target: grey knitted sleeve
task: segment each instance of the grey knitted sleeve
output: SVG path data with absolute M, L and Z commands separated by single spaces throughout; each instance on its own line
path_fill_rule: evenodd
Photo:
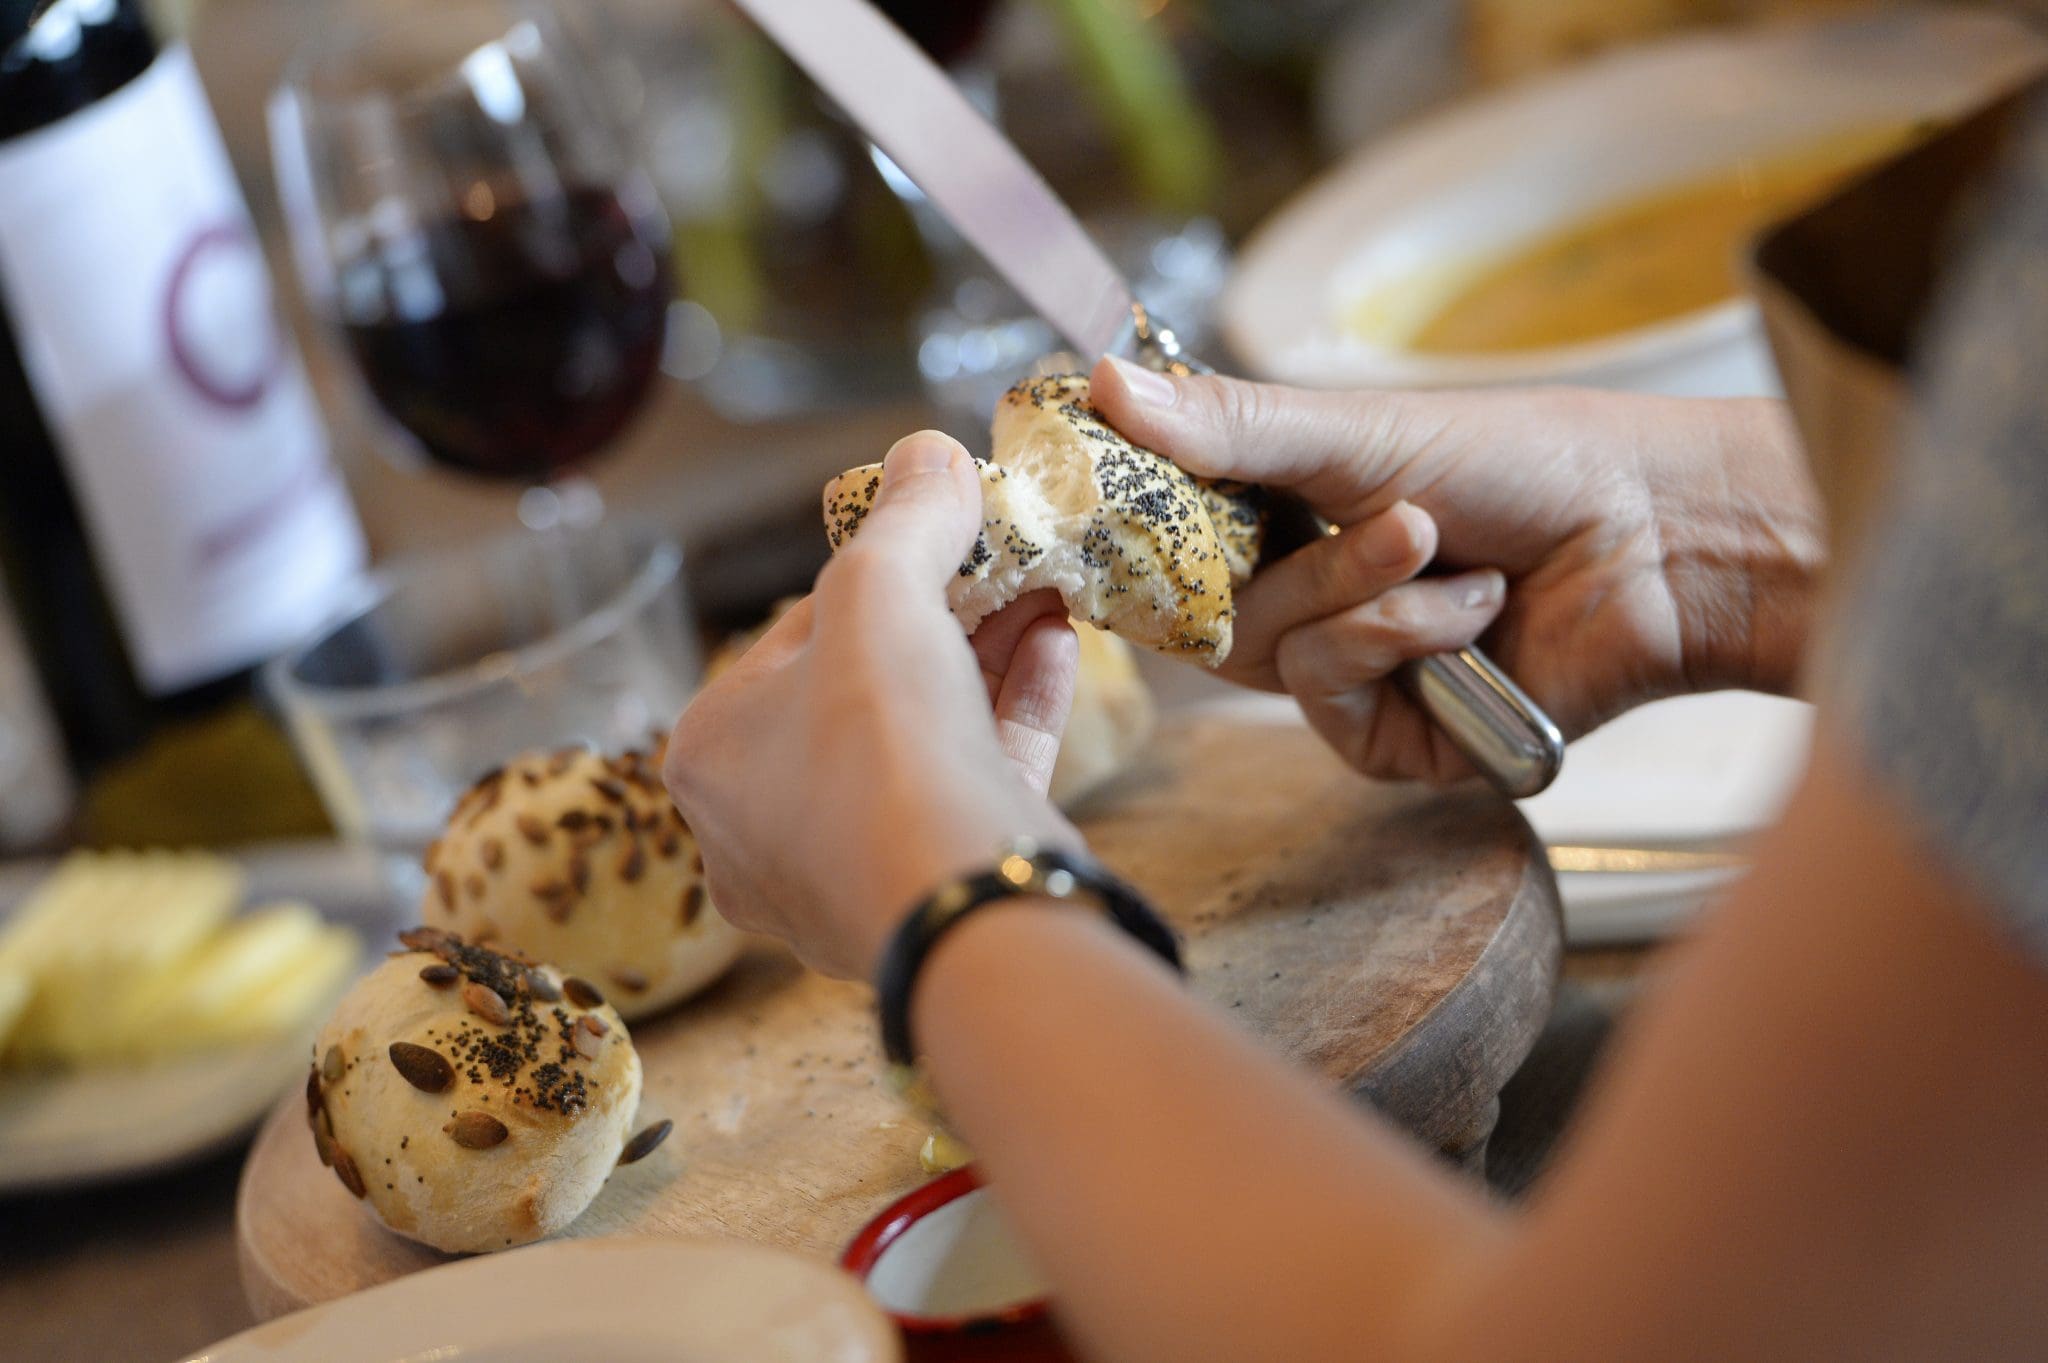
M 2036 101 L 2018 149 L 1972 235 L 1923 344 L 1915 385 L 1914 417 L 1890 505 L 1879 520 L 1835 626 L 1823 697 L 1862 742 L 1866 758 L 1952 862 L 1997 907 L 2012 935 L 2048 969 L 2048 104 Z

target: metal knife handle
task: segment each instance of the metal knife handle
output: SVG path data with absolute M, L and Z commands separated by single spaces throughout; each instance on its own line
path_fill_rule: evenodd
M 1415 698 L 1457 748 L 1503 795 L 1516 799 L 1534 796 L 1549 786 L 1561 770 L 1565 743 L 1555 723 L 1482 651 L 1473 647 L 1405 663 L 1402 676 Z
M 1169 328 L 1153 319 L 1143 303 L 1132 303 L 1131 321 L 1119 345 L 1127 345 L 1138 362 L 1156 371 L 1186 375 L 1210 375 L 1216 373 L 1212 367 L 1185 353 L 1175 333 Z
M 1470 647 L 1404 664 L 1401 676 L 1418 702 L 1455 746 L 1496 789 L 1513 800 L 1539 794 L 1553 782 L 1563 764 L 1564 742 L 1558 726 L 1481 649 Z M 1166 373 L 1209 374 L 1215 371 L 1183 351 L 1173 331 L 1153 321 L 1141 304 L 1133 306 L 1132 350 L 1141 363 Z

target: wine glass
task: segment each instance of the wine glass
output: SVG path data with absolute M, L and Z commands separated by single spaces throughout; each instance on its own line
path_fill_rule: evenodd
M 988 26 L 997 0 L 876 0 L 876 6 L 936 61 L 950 67 L 968 57 L 978 46 Z
M 586 9 L 571 13 L 534 0 L 454 0 L 404 12 L 359 10 L 312 39 L 291 66 L 270 107 L 273 155 L 295 256 L 312 306 L 335 325 L 372 398 L 428 460 L 473 475 L 529 483 L 520 515 L 538 529 L 563 518 L 563 508 L 598 506 L 587 480 L 564 481 L 617 436 L 645 399 L 659 367 L 671 290 L 667 223 L 651 182 L 639 164 L 621 96 L 632 80 Z

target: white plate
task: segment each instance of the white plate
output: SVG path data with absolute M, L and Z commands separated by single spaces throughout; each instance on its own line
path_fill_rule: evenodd
M 304 1080 L 313 1028 L 304 1033 L 261 1045 L 202 1051 L 148 1065 L 0 1074 L 0 1193 L 12 1193 L 152 1172 L 215 1152 L 250 1130 L 284 1092 Z
M 1520 806 L 1545 843 L 1623 847 L 1694 840 L 1734 844 L 1775 821 L 1802 769 L 1810 746 L 1813 708 L 1803 702 L 1748 692 L 1728 691 L 1670 699 L 1636 709 L 1571 745 L 1560 778 L 1552 788 Z M 1740 872 L 1728 870 L 1663 874 L 1559 873 L 1568 944 L 1586 946 L 1654 940 L 1683 930 Z
M 1774 820 L 1806 759 L 1812 724 L 1812 707 L 1806 702 L 1745 691 L 1722 691 L 1665 700 L 1636 708 L 1571 744 L 1559 779 L 1544 793 L 1521 802 L 1523 812 L 1547 842 L 1612 845 L 1736 839 Z
M 188 1363 L 592 1363 L 889 1363 L 902 1357 L 896 1330 L 851 1278 L 828 1265 L 767 1247 L 728 1242 L 612 1238 L 555 1242 L 447 1264 L 266 1323 L 191 1357 Z
M 2018 23 L 1978 10 L 1901 11 L 1855 20 L 1764 28 L 1668 41 L 1627 51 L 1427 117 L 1352 154 L 1287 205 L 1248 242 L 1220 305 L 1221 328 L 1251 373 L 1313 387 L 1438 386 L 1565 381 L 1697 395 L 1774 392 L 1775 380 L 1753 306 L 1738 300 L 1591 344 L 1490 356 L 1425 356 L 1348 336 L 1342 320 L 1349 307 L 1404 277 L 1503 252 L 1611 202 L 1694 177 L 1748 154 L 1791 148 L 1831 134 L 1954 113 L 2040 68 L 2047 44 Z
M 158 1172 L 223 1149 L 254 1128 L 281 1094 L 303 1081 L 314 1026 L 267 1043 L 197 1051 L 146 1065 L 0 1073 L 0 1195 Z M 247 900 L 252 904 L 288 897 L 309 900 L 330 917 L 350 922 L 372 941 L 390 934 L 389 909 L 374 857 L 331 843 L 274 846 L 239 858 L 247 873 Z M 55 863 L 21 861 L 0 868 L 0 902 L 10 911 Z

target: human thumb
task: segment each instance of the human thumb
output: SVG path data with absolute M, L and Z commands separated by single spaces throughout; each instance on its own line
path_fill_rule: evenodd
M 946 580 L 967 556 L 981 527 L 981 482 L 974 462 L 959 443 L 941 432 L 926 430 L 902 438 L 890 449 L 882 464 L 882 481 L 872 509 L 860 527 L 859 541 L 870 549 L 901 560 L 919 580 Z

